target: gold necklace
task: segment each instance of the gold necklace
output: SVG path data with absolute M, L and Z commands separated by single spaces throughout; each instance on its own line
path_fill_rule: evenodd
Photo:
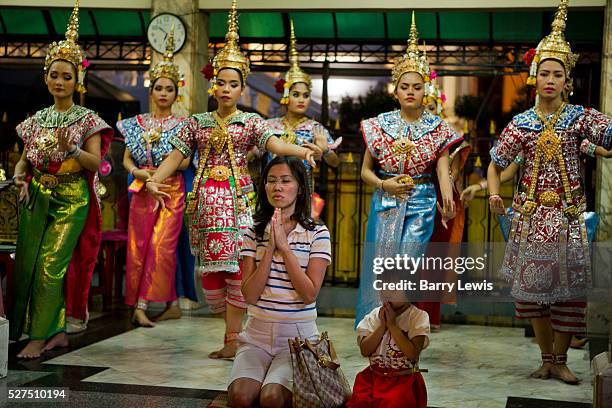
M 239 111 L 237 110 L 222 119 L 216 110 L 212 113 L 213 117 L 217 123 L 211 134 L 209 138 L 209 142 L 214 149 L 219 153 L 221 152 L 223 148 L 230 138 L 227 128 L 227 126 L 230 121 Z
M 569 180 L 562 152 L 562 144 L 560 139 L 555 130 L 555 126 L 561 115 L 566 104 L 563 101 L 549 121 L 538 106 L 534 109 L 538 117 L 542 124 L 542 132 L 536 143 L 536 149 L 528 194 L 527 198 L 520 211 L 525 215 L 532 215 L 535 211 L 537 205 L 535 201 L 535 195 L 540 167 L 543 162 L 549 162 L 556 160 L 559 167 L 565 198 L 568 205 L 563 211 L 569 219 L 576 219 L 579 215 L 578 206 L 572 204 L 572 199 Z M 547 190 L 539 195 L 540 202 L 544 205 L 551 207 L 557 205 L 560 200 L 559 194 L 551 190 Z
M 199 159 L 198 168 L 194 179 L 192 192 L 188 193 L 188 203 L 185 209 L 185 213 L 190 215 L 195 213 L 200 189 L 199 188 L 203 178 L 207 160 L 212 147 L 220 154 L 224 146 L 227 144 L 230 158 L 230 163 L 233 174 L 236 180 L 235 184 L 237 196 L 243 195 L 237 178 L 240 173 L 236 161 L 232 141 L 227 128 L 229 123 L 234 116 L 238 115 L 241 111 L 237 110 L 222 119 L 216 110 L 212 114 L 216 124 L 211 134 L 202 154 Z M 238 200 L 239 204 L 242 201 Z
M 285 134 L 281 135 L 281 139 L 287 143 L 291 144 L 295 144 L 297 137 L 295 130 L 298 126 L 307 120 L 307 117 L 303 116 L 298 121 L 292 122 L 284 115 L 282 122 L 285 128 Z
M 150 125 L 144 133 L 143 131 L 142 137 L 145 142 L 150 145 L 160 140 L 164 127 L 165 122 L 172 117 L 172 114 L 164 118 L 156 118 L 152 113 L 149 118 L 153 124 L 151 127 Z
M 76 105 L 73 103 L 70 107 L 64 111 L 57 111 L 54 106 L 50 108 L 44 120 L 45 126 L 42 136 L 38 137 L 35 143 L 38 150 L 45 152 L 52 150 L 57 145 L 58 141 L 56 134 L 58 128 L 64 127 L 71 117 Z

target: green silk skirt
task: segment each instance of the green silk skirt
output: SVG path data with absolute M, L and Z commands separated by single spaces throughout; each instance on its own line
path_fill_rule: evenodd
M 64 280 L 74 249 L 77 244 L 88 214 L 89 192 L 87 181 L 84 176 L 71 181 L 59 183 L 52 191 L 32 178 L 29 188 L 29 199 L 21 209 L 12 291 L 14 301 L 10 313 L 10 338 L 16 340 L 25 333 L 33 340 L 42 340 L 64 331 L 65 326 Z

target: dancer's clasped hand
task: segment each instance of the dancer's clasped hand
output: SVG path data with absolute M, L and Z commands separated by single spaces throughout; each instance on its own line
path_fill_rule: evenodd
M 405 179 L 405 175 L 398 175 L 391 178 L 383 180 L 381 184 L 381 187 L 384 192 L 397 196 L 402 199 L 407 197 L 410 192 L 414 187 L 414 183 L 402 183 L 402 180 Z
M 503 199 L 498 194 L 494 194 L 489 197 L 489 204 L 491 212 L 495 213 L 496 214 L 500 214 L 505 215 L 506 211 L 504 206 Z

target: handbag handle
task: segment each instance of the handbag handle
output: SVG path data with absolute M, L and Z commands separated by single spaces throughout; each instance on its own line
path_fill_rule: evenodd
M 300 349 L 309 350 L 315 357 L 319 366 L 331 369 L 336 371 L 340 366 L 340 364 L 336 363 L 337 358 L 335 350 L 332 343 L 328 338 L 327 332 L 322 332 L 318 341 L 327 341 L 331 359 L 329 359 L 325 356 L 320 355 L 311 343 L 307 339 L 303 340 L 297 337 L 294 339 L 288 339 L 289 347 L 291 353 L 297 354 Z
M 319 366 L 327 368 L 334 370 L 339 369 L 340 365 L 329 359 L 324 356 L 320 355 L 310 342 L 307 340 L 305 340 L 302 345 L 302 349 L 303 348 L 311 352 L 316 358 Z

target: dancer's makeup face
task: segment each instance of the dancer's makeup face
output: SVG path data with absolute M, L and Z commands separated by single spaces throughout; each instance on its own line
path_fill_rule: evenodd
M 394 92 L 395 96 L 398 100 L 402 109 L 417 109 L 422 106 L 424 95 L 424 81 L 421 75 L 415 72 L 409 72 L 402 75 Z
M 219 71 L 216 81 L 215 97 L 218 102 L 219 106 L 222 106 L 226 108 L 232 108 L 236 106 L 243 90 L 242 80 L 239 72 L 233 69 L 226 68 Z
M 171 107 L 175 101 L 177 96 L 176 91 L 176 86 L 173 81 L 167 78 L 158 78 L 155 82 L 151 91 L 151 95 L 153 103 L 159 108 L 165 109 Z
M 301 83 L 295 83 L 291 88 L 289 94 L 288 103 L 287 107 L 290 112 L 297 114 L 304 115 L 308 109 L 311 101 L 311 93 L 306 84 L 299 82 Z
M 559 61 L 548 59 L 539 64 L 536 79 L 536 89 L 540 98 L 551 99 L 560 98 L 566 83 L 566 76 L 564 67 Z
M 58 60 L 52 63 L 45 78 L 45 82 L 48 88 L 49 93 L 55 97 L 60 98 L 71 97 L 75 90 L 77 80 L 75 67 L 69 62 L 62 60 Z

